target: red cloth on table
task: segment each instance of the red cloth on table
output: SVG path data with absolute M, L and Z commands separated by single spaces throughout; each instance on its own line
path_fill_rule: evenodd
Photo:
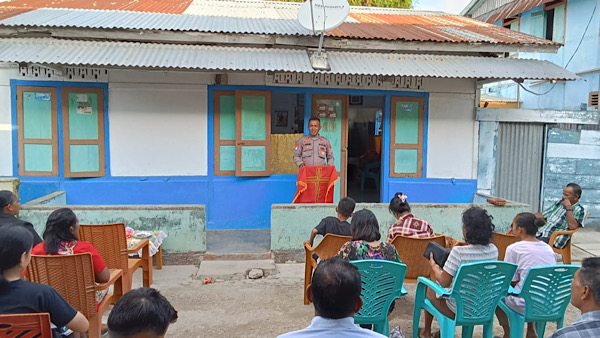
M 324 165 L 322 166 L 304 166 L 300 169 L 296 183 L 297 189 L 295 196 L 292 203 L 333 203 L 334 184 L 338 181 L 338 178 L 335 166 L 331 165 Z

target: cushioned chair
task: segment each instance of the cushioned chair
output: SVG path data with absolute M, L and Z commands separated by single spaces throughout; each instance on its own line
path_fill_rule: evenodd
M 462 337 L 472 337 L 474 325 L 483 325 L 483 338 L 492 338 L 493 331 L 494 313 L 501 299 L 507 295 L 511 281 L 517 268 L 515 264 L 497 261 L 480 261 L 482 262 L 466 263 L 461 265 L 453 281 L 451 291 L 447 291 L 438 284 L 424 277 L 419 277 L 416 291 L 413 324 L 413 337 L 418 337 L 421 309 L 425 310 L 432 314 L 439 322 L 441 333 L 441 338 L 455 337 L 455 326 L 462 326 Z M 436 308 L 426 297 L 426 290 L 427 286 L 446 299 L 454 299 L 456 303 L 456 315 L 454 319 L 447 317 Z
M 432 241 L 444 246 L 446 241 L 444 235 L 438 235 L 428 238 L 415 238 L 397 235 L 393 240 L 392 243 L 395 247 L 403 263 L 407 265 L 407 269 L 404 281 L 406 283 L 416 283 L 418 277 L 422 276 L 430 278 L 431 270 L 428 259 L 424 257 L 423 253 L 427 247 L 428 243 Z
M 364 168 L 362 169 L 361 178 L 361 192 L 364 191 L 364 184 L 366 179 L 369 178 L 374 180 L 376 189 L 379 190 L 380 165 L 380 162 L 371 162 L 366 164 Z
M 52 255 L 44 256 L 32 255 L 31 261 L 28 267 L 29 278 L 33 282 L 50 285 L 72 306 L 83 314 L 89 320 L 89 327 L 88 334 L 90 338 L 99 338 L 101 334 L 101 319 L 108 306 L 117 302 L 121 296 L 122 284 L 122 269 L 110 270 L 110 278 L 108 282 L 96 285 L 94 281 L 94 273 L 91 253 L 69 255 Z M 114 292 L 106 294 L 100 304 L 96 304 L 96 291 L 106 290 L 114 284 Z
M 81 224 L 80 227 L 79 238 L 84 241 L 88 241 L 97 249 L 109 268 L 123 270 L 123 294 L 132 288 L 132 278 L 134 273 L 138 268 L 142 268 L 143 272 L 143 287 L 149 287 L 152 283 L 152 259 L 149 253 L 149 241 L 145 239 L 130 249 L 128 249 L 124 223 L 121 223 L 95 225 Z M 129 258 L 128 254 L 136 254 L 142 249 L 142 258 Z
M 343 244 L 350 240 L 351 236 L 342 236 L 328 233 L 324 236 L 320 243 L 313 247 L 306 243 L 304 245 L 306 257 L 305 266 L 305 275 L 304 298 L 304 305 L 310 304 L 306 293 L 306 287 L 311 283 L 313 271 L 317 266 L 317 261 L 313 258 L 313 253 L 317 255 L 322 260 L 324 260 L 334 256 L 338 253 Z
M 15 337 L 24 338 L 51 338 L 53 337 L 50 321 L 50 317 L 48 313 L 29 313 L 25 314 L 8 314 L 0 315 L 0 337 L 17 338 Z
M 536 267 L 530 269 L 525 278 L 521 291 L 519 292 L 511 288 L 510 294 L 525 299 L 525 313 L 521 314 L 508 307 L 504 301 L 499 303 L 500 308 L 506 313 L 509 319 L 510 329 L 510 336 L 513 338 L 519 338 L 523 337 L 524 326 L 525 322 L 532 322 L 536 324 L 536 330 L 539 337 L 544 337 L 545 327 L 547 322 L 557 322 L 557 329 L 562 328 L 565 312 L 571 297 L 571 285 L 573 277 L 579 266 L 567 265 L 554 265 L 550 266 Z
M 503 261 L 505 256 L 506 250 L 508 246 L 518 241 L 517 237 L 513 235 L 505 234 L 494 232 L 492 240 L 494 245 L 497 247 L 498 251 L 498 260 Z
M 386 336 L 389 335 L 389 329 L 388 314 L 390 306 L 393 300 L 405 296 L 407 293 L 403 286 L 403 282 L 407 267 L 405 264 L 384 260 L 359 260 L 351 261 L 351 263 L 357 266 L 361 275 L 362 285 L 361 297 L 364 302 L 359 312 L 355 314 L 354 319 L 355 324 L 373 324 L 373 330 Z

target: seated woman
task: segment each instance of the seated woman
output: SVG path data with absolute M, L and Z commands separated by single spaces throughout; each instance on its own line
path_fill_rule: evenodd
M 530 268 L 540 266 L 556 264 L 556 258 L 552 249 L 548 244 L 537 239 L 536 235 L 538 228 L 545 223 L 543 219 L 537 217 L 532 213 L 525 212 L 515 216 L 511 226 L 511 232 L 519 241 L 508 246 L 506 250 L 504 261 L 517 264 L 518 268 L 513 278 L 512 283 L 517 291 L 521 290 L 523 282 Z M 525 312 L 525 303 L 524 299 L 518 297 L 510 296 L 503 299 L 507 305 L 512 309 L 522 314 Z M 506 314 L 498 306 L 496 313 L 500 324 L 504 330 L 504 338 L 510 337 L 510 328 L 508 319 Z M 533 323 L 527 323 L 527 338 L 537 338 L 537 334 Z
M 427 221 L 417 218 L 411 214 L 411 209 L 407 199 L 408 197 L 401 192 L 394 195 L 389 205 L 389 210 L 398 221 L 389 228 L 387 242 L 391 243 L 396 236 L 400 235 L 408 237 L 413 237 L 422 238 L 433 237 L 434 233 L 431 227 Z
M 394 246 L 385 242 L 380 242 L 381 235 L 379 231 L 379 225 L 375 215 L 369 210 L 364 209 L 353 214 L 350 228 L 352 239 L 344 244 L 337 255 L 339 257 L 350 260 L 374 259 L 391 260 L 389 261 L 401 262 L 398 254 Z
M 453 279 L 456 275 L 461 264 L 466 263 L 489 260 L 497 260 L 498 256 L 498 251 L 495 245 L 490 243 L 495 227 L 492 222 L 492 217 L 488 215 L 486 210 L 474 206 L 464 211 L 462 217 L 463 229 L 463 236 L 467 245 L 453 247 L 443 268 L 436 264 L 431 253 L 430 264 L 433 272 L 438 283 L 443 287 L 447 288 L 451 286 Z M 439 298 L 435 292 L 428 287 L 426 296 L 436 308 L 449 318 L 454 318 L 456 307 L 454 300 Z M 425 317 L 424 328 L 419 329 L 419 337 L 431 338 L 431 327 L 433 320 L 433 316 L 429 312 L 425 311 Z
M 4 226 L 0 232 L 0 314 L 39 313 L 49 313 L 51 322 L 59 327 L 65 326 L 75 332 L 87 332 L 89 324 L 88 320 L 61 297 L 56 290 L 47 285 L 28 282 L 19 278 L 21 274 L 30 261 L 33 238 L 29 231 L 21 226 Z M 53 332 L 56 337 L 58 332 Z
M 110 272 L 106 264 L 97 250 L 89 242 L 83 241 L 78 241 L 78 236 L 80 227 L 78 219 L 72 210 L 67 208 L 61 208 L 53 212 L 49 215 L 43 235 L 44 241 L 33 248 L 32 254 L 37 255 L 66 255 L 84 253 L 90 253 L 92 256 L 93 266 L 95 277 L 95 283 L 101 283 L 108 282 L 110 278 Z M 97 292 L 97 303 L 102 300 L 107 291 L 102 292 Z
M 11 191 L 5 190 L 0 190 L 0 228 L 5 226 L 14 225 L 21 226 L 28 230 L 32 234 L 33 238 L 33 244 L 36 245 L 43 241 L 38 234 L 34 229 L 33 225 L 29 222 L 23 221 L 17 218 L 20 208 L 19 198 Z

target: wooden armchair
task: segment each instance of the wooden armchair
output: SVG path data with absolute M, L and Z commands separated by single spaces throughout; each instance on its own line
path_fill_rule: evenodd
M 444 246 L 446 245 L 446 238 L 442 235 L 437 235 L 433 237 L 425 238 L 414 238 L 399 235 L 393 238 L 392 243 L 395 247 L 403 263 L 407 265 L 407 269 L 404 281 L 406 283 L 416 283 L 419 276 L 430 277 L 431 271 L 428 259 L 423 255 L 428 245 L 428 243 L 432 241 Z
M 123 294 L 132 289 L 132 278 L 135 271 L 141 267 L 143 271 L 143 287 L 149 287 L 152 283 L 152 258 L 149 252 L 149 241 L 145 239 L 132 248 L 128 249 L 124 223 L 117 223 L 113 224 L 91 225 L 84 224 L 80 224 L 79 239 L 90 242 L 99 252 L 109 268 L 119 269 L 123 269 Z M 136 254 L 142 249 L 142 258 L 129 258 L 128 254 Z
M 0 315 L 0 336 L 3 337 L 14 338 L 18 337 L 23 338 L 52 338 L 53 336 L 50 321 L 50 317 L 48 313 L 27 313 L 25 314 L 8 314 Z
M 492 240 L 493 238 L 493 244 L 497 247 L 498 251 L 498 259 L 499 261 L 503 261 L 505 256 L 506 250 L 508 246 L 518 241 L 518 239 L 513 235 L 494 232 L 493 235 Z
M 554 231 L 551 236 L 548 242 L 554 251 L 562 256 L 563 260 L 563 264 L 571 264 L 571 256 L 572 238 L 574 233 L 581 228 L 578 228 L 573 230 L 559 231 Z M 564 248 L 560 249 L 555 247 L 554 243 L 556 239 L 559 235 L 569 235 L 569 239 Z
M 317 255 L 322 260 L 330 258 L 337 254 L 344 243 L 348 242 L 352 238 L 349 236 L 343 236 L 332 234 L 326 234 L 321 241 L 321 242 L 314 247 L 311 247 L 308 243 L 304 243 L 305 253 L 306 253 L 305 272 L 304 301 L 305 306 L 310 303 L 307 297 L 306 290 L 307 286 L 312 282 L 312 273 L 317 266 L 317 262 L 313 257 L 313 253 Z
M 33 282 L 50 285 L 72 306 L 82 313 L 89 320 L 89 327 L 88 334 L 90 338 L 99 338 L 101 334 L 101 319 L 108 306 L 115 303 L 121 298 L 122 282 L 122 269 L 110 270 L 110 278 L 108 282 L 95 285 L 92 258 L 90 253 L 70 255 L 54 255 L 44 256 L 32 255 L 31 262 L 28 267 L 29 278 Z M 96 291 L 107 290 L 111 285 L 115 285 L 113 293 L 107 293 L 97 308 L 96 297 Z

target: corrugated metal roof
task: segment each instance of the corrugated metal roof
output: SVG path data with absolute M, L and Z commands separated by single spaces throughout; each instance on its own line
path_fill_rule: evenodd
M 480 14 L 478 13 L 476 5 L 475 5 L 468 11 L 464 14 L 472 14 L 475 19 L 490 23 L 493 23 L 497 21 L 512 17 L 518 14 L 543 4 L 553 1 L 554 0 L 515 0 L 513 1 L 502 5 L 498 7 Z
M 138 67 L 147 68 L 250 71 L 274 71 L 369 75 L 393 75 L 427 77 L 501 79 L 539 79 L 574 80 L 576 75 L 550 62 L 537 60 L 482 57 L 370 53 L 340 52 L 327 52 L 332 71 L 326 72 L 313 71 L 306 50 L 227 47 L 119 42 L 80 41 L 47 39 L 0 39 L 0 62 L 22 62 L 46 64 L 79 65 L 105 67 Z
M 104 29 L 135 29 L 253 34 L 299 35 L 308 36 L 312 33 L 301 26 L 296 19 L 267 18 L 278 12 L 251 10 L 245 12 L 250 17 L 233 17 L 165 14 L 140 12 L 55 9 L 40 9 L 8 18 L 0 21 L 0 25 L 11 26 L 74 27 Z M 412 41 L 452 42 L 552 45 L 558 45 L 554 42 L 464 17 L 451 15 L 418 15 L 370 13 L 364 10 L 355 13 L 351 13 L 346 22 L 337 28 L 327 32 L 327 36 L 343 38 L 355 38 Z M 223 13 L 233 15 L 237 12 L 223 9 Z M 410 13 L 410 11 L 390 11 L 394 13 Z M 281 17 L 288 17 L 287 13 Z M 298 4 L 285 4 L 289 6 Z
M 27 8 L 31 9 L 48 8 L 85 9 L 112 10 L 134 11 L 162 13 L 181 13 L 188 8 L 192 0 L 100 0 L 11 0 L 0 4 L 0 8 Z

